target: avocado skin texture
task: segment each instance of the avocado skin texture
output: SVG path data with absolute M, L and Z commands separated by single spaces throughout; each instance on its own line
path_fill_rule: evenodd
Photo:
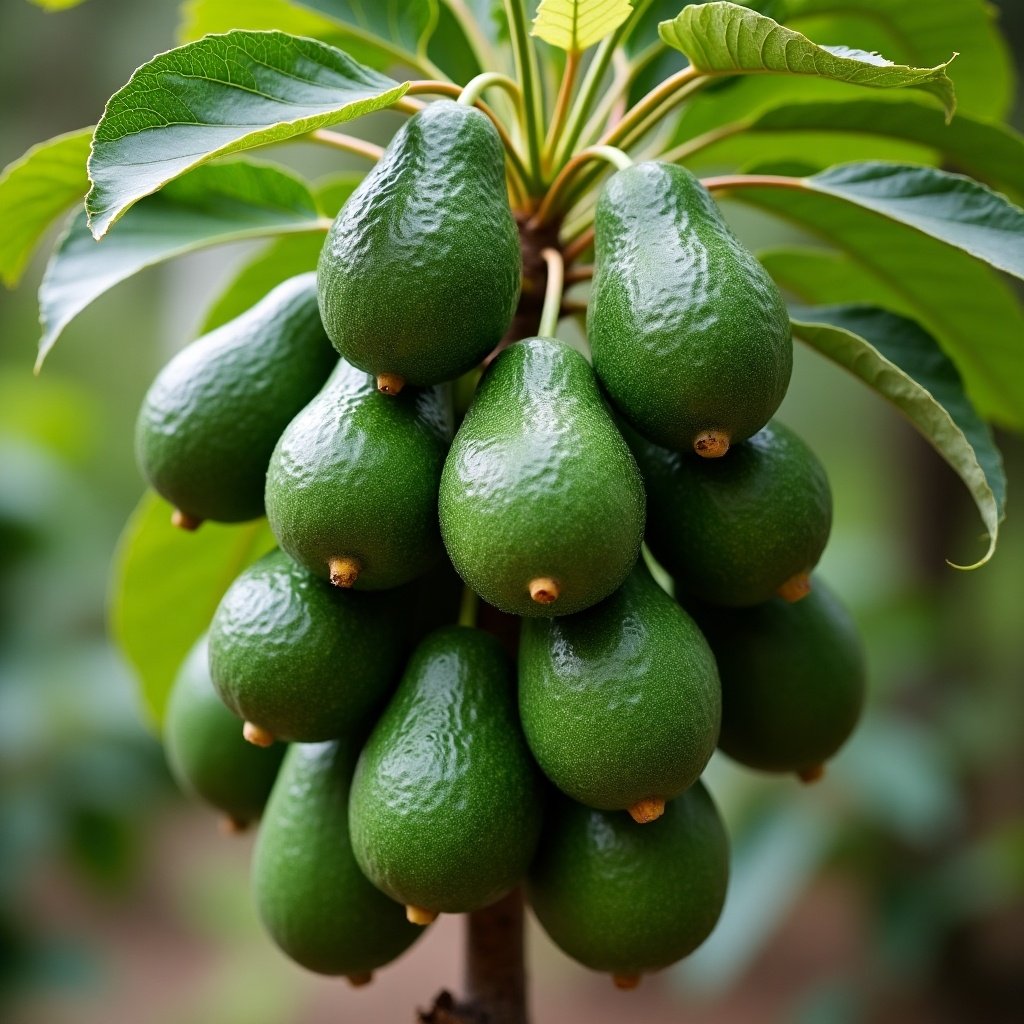
M 338 738 L 362 729 L 387 698 L 402 668 L 407 627 L 401 594 L 369 594 L 344 591 L 314 577 L 278 549 L 261 558 L 238 577 L 221 600 L 210 628 L 210 667 L 215 686 L 223 702 L 240 717 L 266 729 L 278 739 L 307 742 Z
M 639 464 L 648 495 L 647 541 L 656 559 L 687 592 L 708 603 L 726 606 L 748 606 L 768 601 L 785 581 L 816 566 L 828 540 L 832 519 L 832 496 L 825 469 L 811 450 L 795 433 L 774 420 L 748 440 L 732 446 L 724 458 L 706 459 L 690 453 L 678 453 L 656 446 L 625 426 L 622 431 Z
M 315 274 L 308 273 L 283 282 L 245 313 L 187 346 L 164 367 L 146 394 L 136 424 L 135 446 L 138 465 L 150 485 L 176 508 L 194 519 L 236 523 L 264 515 L 263 494 L 267 465 L 278 438 L 290 419 L 318 392 L 337 361 L 317 312 Z
M 724 431 L 732 444 L 756 433 L 776 411 L 787 390 L 792 364 L 792 342 L 788 312 L 778 288 L 752 254 L 734 237 L 709 194 L 694 176 L 683 167 L 650 161 L 616 172 L 608 181 L 598 201 L 595 225 L 596 270 L 586 323 L 596 372 L 617 407 L 645 437 L 673 450 L 690 451 L 697 436 L 706 430 Z
M 232 821 L 244 825 L 260 817 L 275 780 L 285 749 L 281 744 L 261 749 L 245 741 L 242 735 L 242 723 L 221 701 L 210 678 L 207 639 L 205 635 L 196 643 L 178 672 L 169 697 L 163 729 L 163 739 L 170 769 L 180 788 L 226 814 Z
M 528 876 L 527 896 L 543 929 L 564 952 L 591 969 L 627 976 L 662 969 L 689 954 L 707 938 L 718 919 L 724 902 L 729 870 L 728 838 L 724 826 L 708 791 L 699 782 L 668 804 L 662 817 L 639 826 L 626 815 L 587 808 L 560 795 L 549 804 L 539 849 Z
M 772 772 L 806 772 L 817 768 L 835 754 L 856 727 L 865 699 L 865 665 L 862 644 L 853 620 L 828 587 L 816 576 L 810 594 L 793 605 L 777 598 L 750 609 L 724 609 L 694 605 L 693 612 L 717 657 L 723 690 L 723 715 L 719 747 L 731 757 L 747 767 Z
M 327 332 L 338 351 L 353 364 L 374 374 L 396 373 L 410 383 L 424 385 L 453 379 L 479 363 L 503 337 L 518 304 L 521 276 L 519 233 L 510 209 L 505 181 L 505 151 L 489 117 L 471 107 L 440 99 L 409 119 L 394 137 L 381 158 L 342 208 L 328 235 L 317 267 L 320 307 Z
M 399 688 L 376 724 L 360 756 L 351 789 L 350 824 L 355 857 L 367 877 L 392 898 L 434 912 L 467 912 L 494 902 L 520 882 L 534 851 L 541 824 L 543 798 L 540 778 L 530 758 L 516 714 L 513 671 L 496 639 L 478 630 L 455 626 L 437 630 L 423 641 L 410 660 Z
M 252 886 L 260 919 L 278 946 L 292 959 L 313 972 L 330 975 L 365 975 L 396 958 L 423 934 L 424 928 L 407 923 L 403 908 L 380 892 L 362 874 L 352 854 L 348 823 L 348 791 L 359 746 L 351 740 L 291 745 L 259 831 L 252 862 Z
M 407 389 L 395 397 L 378 393 L 372 377 L 342 359 L 320 393 L 288 424 L 271 457 L 266 480 L 266 507 L 269 524 L 282 549 L 316 575 L 329 579 L 329 561 L 336 557 L 356 557 L 362 566 L 354 588 L 372 590 L 397 587 L 427 571 L 438 562 L 442 551 L 436 508 L 438 484 L 453 428 L 448 388 Z
M 441 477 L 439 507 L 442 536 L 456 570 L 477 594 L 503 611 L 526 617 L 572 614 L 598 602 L 620 586 L 637 559 L 643 534 L 646 501 L 640 473 L 600 394 L 592 369 L 580 353 L 553 339 L 532 338 L 510 346 L 492 363 L 454 440 Z M 553 578 L 561 589 L 557 600 L 545 606 L 531 599 L 528 584 L 537 578 Z
M 671 799 L 696 782 L 716 747 L 721 715 L 721 691 L 712 652 L 693 620 L 658 586 L 641 560 L 620 589 L 596 606 L 573 616 L 523 621 L 519 657 L 519 710 L 528 744 L 543 772 L 560 789 L 579 803 L 606 810 L 625 809 L 645 798 Z

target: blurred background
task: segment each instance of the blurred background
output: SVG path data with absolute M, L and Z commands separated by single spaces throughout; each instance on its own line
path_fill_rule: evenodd
M 1024 1006 L 1024 523 L 1015 499 L 1024 482 L 1024 443 L 1002 436 L 1010 487 L 1009 516 L 995 562 L 975 573 L 954 572 L 943 561 L 977 557 L 977 519 L 954 476 L 900 418 L 847 376 L 800 349 L 792 388 L 780 415 L 811 443 L 830 471 L 837 521 L 821 570 L 845 598 L 865 633 L 870 665 L 870 706 L 862 727 L 819 785 L 756 777 L 717 757 L 707 775 L 734 839 L 734 877 L 726 912 L 711 941 L 688 962 L 626 994 L 569 961 L 532 926 L 528 937 L 535 1021 L 851 1024 L 858 1022 L 1020 1022 Z M 280 955 L 260 931 L 247 893 L 250 838 L 221 836 L 216 814 L 185 803 L 169 780 L 159 744 L 145 726 L 129 670 L 107 638 L 105 600 L 109 565 L 119 532 L 143 489 L 132 458 L 132 428 L 139 401 L 157 369 L 195 333 L 208 303 L 250 250 L 237 245 L 144 273 L 105 296 L 75 321 L 37 379 L 31 374 L 38 334 L 34 290 L 44 263 L 38 258 L 20 290 L 0 297 L 0 1019 L 17 1024 L 188 1022 L 228 1024 L 408 1020 L 443 987 L 459 988 L 461 921 L 445 918 L 406 957 L 363 991 L 309 975 Z M 21 0 L 1 0 L 0 13 L 0 166 L 37 141 L 96 121 L 105 100 L 146 58 L 172 45 L 178 16 L 175 3 L 95 0 L 64 14 L 49 14 Z M 1024 4 L 1001 0 L 1003 29 L 1019 55 L 1024 48 Z M 317 174 L 345 168 L 343 157 L 294 148 L 295 165 Z M 740 220 L 747 242 L 757 248 L 765 223 Z M 384 113 L 371 126 L 382 142 L 398 122 Z

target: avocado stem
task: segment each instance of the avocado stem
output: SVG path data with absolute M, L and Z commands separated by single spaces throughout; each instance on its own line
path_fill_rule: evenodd
M 788 603 L 796 603 L 808 595 L 812 590 L 811 578 L 809 572 L 803 571 L 792 576 L 777 588 L 776 595 Z
M 651 797 L 639 800 L 628 808 L 628 812 L 635 822 L 639 824 L 651 823 L 661 817 L 665 809 L 665 800 L 657 797 Z
M 708 430 L 699 434 L 693 441 L 693 449 L 698 456 L 709 459 L 719 458 L 725 455 L 730 447 L 730 440 L 727 433 L 717 430 Z
M 825 766 L 823 763 L 799 770 L 797 774 L 801 782 L 805 784 L 812 784 L 821 780 L 825 774 Z
M 346 979 L 352 987 L 357 988 L 364 987 L 373 981 L 373 971 L 369 972 L 355 973 L 346 975 Z
M 234 836 L 244 833 L 248 827 L 248 822 L 230 814 L 223 814 L 220 820 L 220 830 L 223 835 L 228 836 Z
M 547 605 L 554 603 L 560 597 L 560 587 L 555 579 L 548 577 L 539 577 L 530 581 L 528 587 L 531 599 L 538 604 Z
M 275 739 L 274 735 L 268 730 L 249 721 L 246 721 L 243 726 L 243 736 L 246 741 L 256 746 L 265 748 L 269 747 L 274 743 Z
M 439 913 L 412 905 L 406 905 L 406 918 L 410 923 L 421 926 L 426 926 L 432 923 L 437 917 Z
M 328 563 L 330 582 L 335 586 L 345 589 L 349 589 L 353 587 L 359 578 L 362 568 L 360 561 L 356 557 L 346 556 L 331 558 Z
M 637 974 L 613 974 L 612 979 L 614 984 L 617 989 L 625 991 L 632 990 L 639 986 L 641 979 L 641 975 Z
M 377 375 L 376 380 L 377 390 L 386 395 L 398 395 L 402 390 L 406 383 L 405 378 L 398 374 L 386 372 Z
M 170 521 L 173 527 L 189 532 L 193 532 L 199 528 L 203 521 L 202 519 L 193 516 L 179 509 L 175 508 L 172 512 Z

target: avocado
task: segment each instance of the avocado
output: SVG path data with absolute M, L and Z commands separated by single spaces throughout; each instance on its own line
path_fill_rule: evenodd
M 372 715 L 382 706 L 399 675 L 404 660 L 406 631 L 404 593 L 355 593 L 335 588 L 313 576 L 278 549 L 253 564 L 236 579 L 219 603 L 210 628 L 210 664 L 212 679 L 223 702 L 246 721 L 248 734 L 254 743 L 274 739 L 307 742 L 338 738 L 366 728 Z
M 262 749 L 243 740 L 241 721 L 223 705 L 214 688 L 209 672 L 207 639 L 204 635 L 194 646 L 177 674 L 169 696 L 163 730 L 163 739 L 169 766 L 179 788 L 223 812 L 232 829 L 240 829 L 259 817 L 270 793 L 285 749 L 281 744 Z
M 367 982 L 373 971 L 396 958 L 423 934 L 423 929 L 407 923 L 403 908 L 375 888 L 360 871 L 352 853 L 348 823 L 348 792 L 359 745 L 350 740 L 290 745 L 259 830 L 252 863 L 252 886 L 259 917 L 275 942 L 292 959 L 314 973 L 347 976 L 355 985 Z
M 489 366 L 448 454 L 440 482 L 439 509 L 442 535 L 454 567 L 475 592 L 502 611 L 528 617 L 572 614 L 596 603 L 620 587 L 637 559 L 644 528 L 645 496 L 639 471 L 605 404 L 591 368 L 580 353 L 553 339 L 534 337 L 510 346 Z
M 573 800 L 601 810 L 628 809 L 637 821 L 652 821 L 668 801 L 696 782 L 716 747 L 721 715 L 721 692 L 714 660 L 707 643 L 692 619 L 658 586 L 641 560 L 621 588 L 601 603 L 575 615 L 550 619 L 529 619 L 523 621 L 519 659 L 519 709 L 528 745 L 545 775 Z
M 342 359 L 321 392 L 289 423 L 272 454 L 266 480 L 266 507 L 269 524 L 282 549 L 313 573 L 342 587 L 371 590 L 393 588 L 413 579 L 438 563 L 442 549 L 436 510 L 438 484 L 453 428 L 449 388 L 411 389 L 391 398 L 378 392 L 371 376 Z
M 496 638 L 475 629 L 453 625 L 433 632 L 415 650 L 396 693 L 378 720 L 362 752 L 353 779 L 350 803 L 350 827 L 355 857 L 366 876 L 389 896 L 407 905 L 411 921 L 429 921 L 439 913 L 470 912 L 493 902 L 519 884 L 534 851 L 542 817 L 542 786 L 523 739 L 515 708 L 514 679 L 510 665 Z
M 731 445 L 755 434 L 773 415 L 787 391 L 793 361 L 789 315 L 777 285 L 728 228 L 710 194 L 690 172 L 678 165 L 649 161 L 616 172 L 607 182 L 598 201 L 595 225 L 596 268 L 586 321 L 596 372 L 618 410 L 648 439 L 676 451 L 694 451 L 706 457 L 722 456 Z
M 411 117 L 395 135 L 383 155 L 341 209 L 327 237 L 318 263 L 318 289 L 323 322 L 338 352 L 356 366 L 380 378 L 382 388 L 393 394 L 406 383 L 425 385 L 453 379 L 479 363 L 500 342 L 515 312 L 520 292 L 521 260 L 518 230 L 510 209 L 506 185 L 504 148 L 491 119 L 474 107 L 439 99 Z
M 722 606 L 747 606 L 765 602 L 777 592 L 794 600 L 806 595 L 811 570 L 816 566 L 828 539 L 832 518 L 832 497 L 826 471 L 812 451 L 795 433 L 774 420 L 749 439 L 733 446 L 726 457 L 712 460 L 660 448 L 624 426 L 622 431 L 639 464 L 649 498 L 646 538 L 653 555 L 683 590 L 703 601 Z
M 633 987 L 641 974 L 664 968 L 692 952 L 712 931 L 723 907 L 729 872 L 728 840 L 724 825 L 706 788 L 699 782 L 667 804 L 664 815 L 641 829 L 622 814 L 588 808 L 560 795 L 547 808 L 540 845 L 528 877 L 527 897 L 543 929 L 564 952 L 592 970 L 610 972 L 621 987 Z
M 714 651 L 719 666 L 723 695 L 723 713 L 719 747 L 744 766 L 771 772 L 794 772 L 809 782 L 820 776 L 824 763 L 836 753 L 855 728 L 864 704 L 866 671 L 862 645 L 854 621 L 825 583 L 817 578 L 809 595 L 796 604 L 777 598 L 752 608 L 724 609 L 694 604 L 693 613 Z
M 175 523 L 192 529 L 205 519 L 235 523 L 264 515 L 263 494 L 267 465 L 279 435 L 291 419 L 320 389 L 338 360 L 327 339 L 318 313 L 315 274 L 309 273 L 286 280 L 245 313 L 186 347 L 164 367 L 145 396 L 137 421 L 135 440 L 137 462 L 150 485 L 176 508 Z

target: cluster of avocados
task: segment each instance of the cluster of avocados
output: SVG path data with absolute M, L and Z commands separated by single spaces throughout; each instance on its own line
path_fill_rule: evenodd
M 137 429 L 141 469 L 184 528 L 265 516 L 280 546 L 238 576 L 178 677 L 165 722 L 169 759 L 179 780 L 240 827 L 262 816 L 253 862 L 254 895 L 267 930 L 286 953 L 308 969 L 361 982 L 408 947 L 438 914 L 476 911 L 521 885 L 542 926 L 566 953 L 626 986 L 690 953 L 711 933 L 724 901 L 729 860 L 726 830 L 700 777 L 716 746 L 745 766 L 813 779 L 853 730 L 863 699 L 865 667 L 850 616 L 812 573 L 831 529 L 831 495 L 823 468 L 804 442 L 772 418 L 787 389 L 793 351 L 779 290 L 726 226 L 707 192 L 685 169 L 650 161 L 614 173 L 601 194 L 596 223 L 596 269 L 586 326 L 594 361 L 549 336 L 498 347 L 516 312 L 521 288 L 520 238 L 506 192 L 503 146 L 489 119 L 472 106 L 438 100 L 411 117 L 337 216 L 315 273 L 285 281 L 244 315 L 195 342 L 164 367 L 145 399 Z M 517 658 L 490 632 L 455 622 L 474 594 L 521 623 Z M 496 350 L 459 424 L 450 385 Z M 675 598 L 657 583 L 640 554 L 642 543 L 675 581 Z

